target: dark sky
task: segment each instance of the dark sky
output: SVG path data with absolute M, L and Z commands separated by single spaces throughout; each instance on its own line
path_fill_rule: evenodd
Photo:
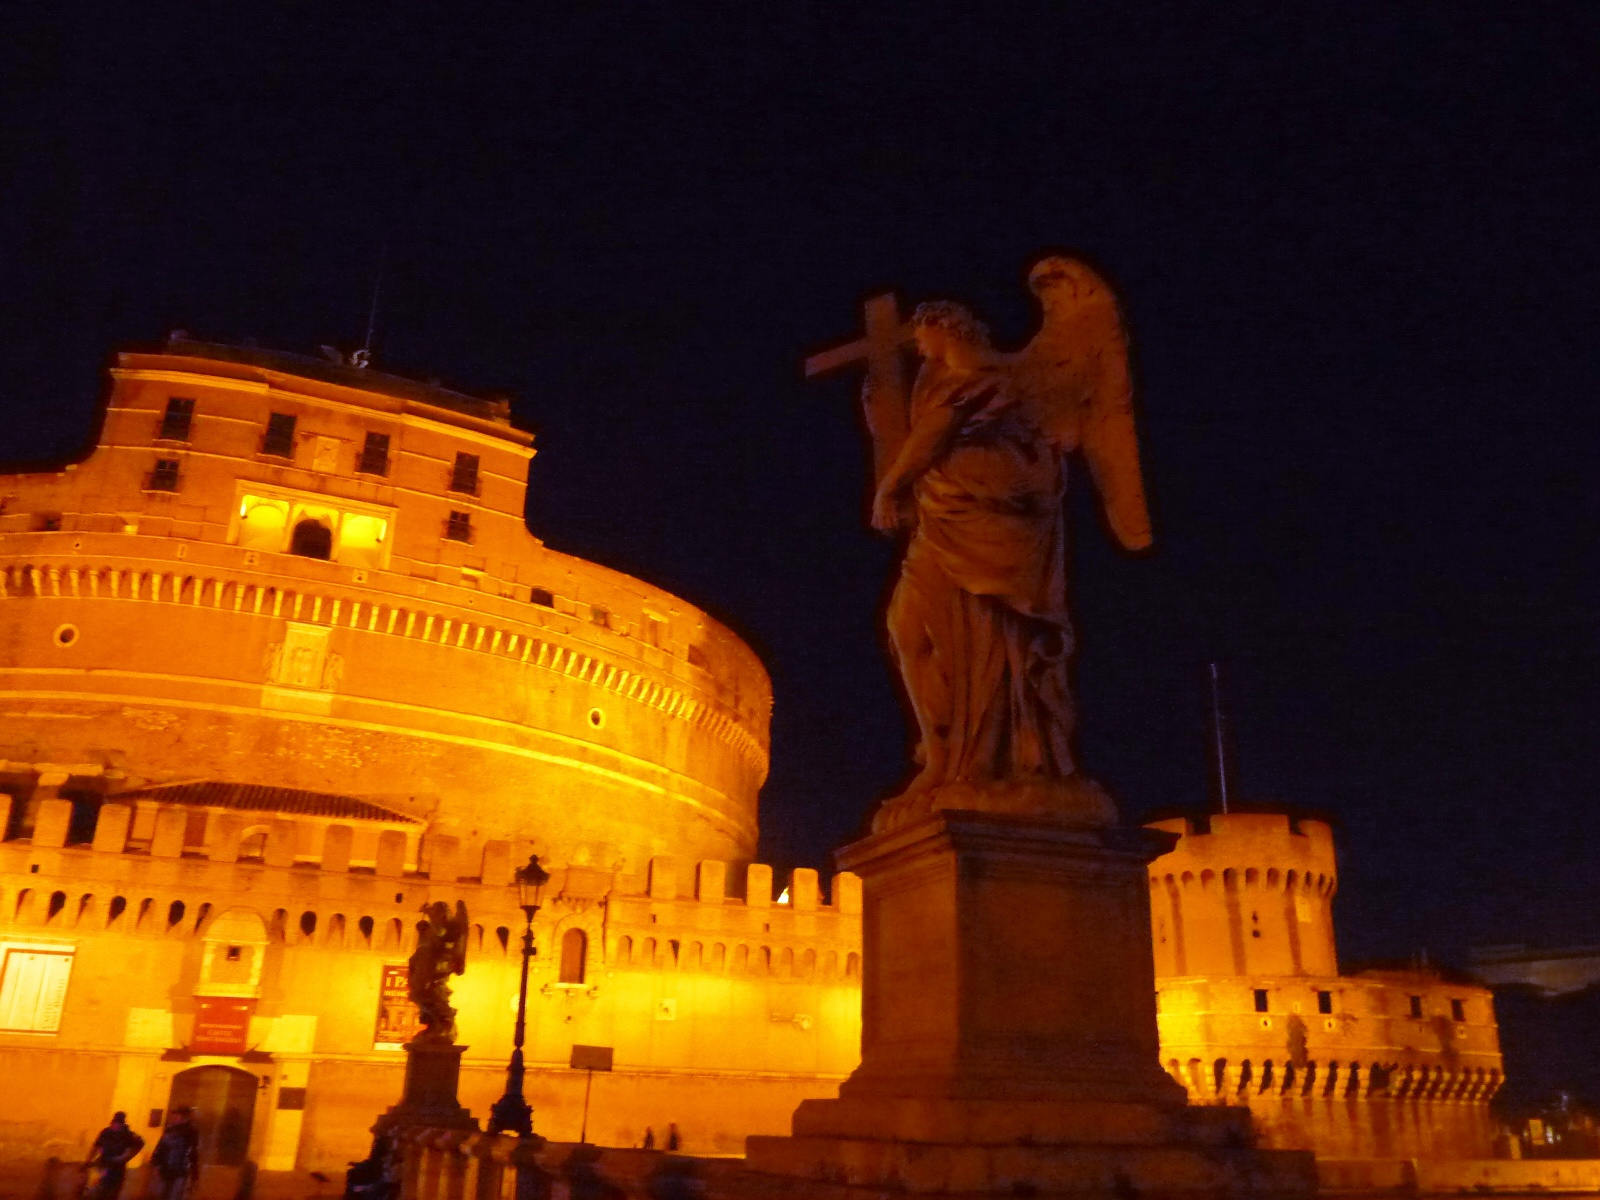
M 375 348 L 378 365 L 471 389 L 506 388 L 539 438 L 528 518 L 547 542 L 660 582 L 727 619 L 761 650 L 775 678 L 774 768 L 763 799 L 764 854 L 775 861 L 820 863 L 902 773 L 908 737 L 876 627 L 894 548 L 863 527 L 865 453 L 849 378 L 804 384 L 800 358 L 857 330 L 860 299 L 878 289 L 972 301 L 1012 341 L 1030 332 L 1024 268 L 1043 246 L 1082 247 L 1118 280 L 1138 344 L 1145 465 L 1160 545 L 1142 560 L 1112 553 L 1081 494 L 1076 576 L 1084 759 L 1132 815 L 1209 799 L 1205 663 L 1221 662 L 1236 751 L 1236 794 L 1328 811 L 1341 825 L 1344 957 L 1456 954 L 1472 941 L 1600 939 L 1594 798 L 1600 773 L 1600 501 L 1600 156 L 1595 138 L 1600 9 L 1583 5 L 1191 6 L 945 5 L 350 6 L 305 4 L 85 6 L 8 29 L 0 181 L 0 458 L 68 454 L 84 440 L 110 351 L 184 328 L 198 336 L 294 350 L 361 342 L 375 271 L 388 245 Z

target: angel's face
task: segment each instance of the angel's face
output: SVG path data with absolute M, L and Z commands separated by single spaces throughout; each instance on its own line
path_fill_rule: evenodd
M 914 334 L 919 354 L 925 359 L 931 361 L 943 361 L 948 344 L 948 332 L 936 325 L 923 324 L 915 327 Z

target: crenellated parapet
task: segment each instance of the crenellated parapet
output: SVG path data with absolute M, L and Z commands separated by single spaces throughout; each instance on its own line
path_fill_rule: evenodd
M 88 839 L 72 844 L 73 803 L 59 797 L 38 803 L 31 838 L 0 842 L 0 926 L 68 935 L 109 931 L 132 936 L 205 938 L 210 919 L 242 906 L 260 914 L 274 943 L 392 955 L 415 948 L 417 910 L 433 900 L 465 901 L 474 923 L 476 949 L 501 958 L 512 952 L 521 920 L 511 876 L 526 847 L 493 839 L 469 857 L 453 835 L 428 834 L 394 814 L 342 812 L 296 815 L 140 802 L 105 802 Z M 797 868 L 776 903 L 770 866 L 707 860 L 688 865 L 663 856 L 652 861 L 645 876 L 581 866 L 554 867 L 536 928 L 542 943 L 557 945 L 567 929 L 582 929 L 592 964 L 631 970 L 679 970 L 783 978 L 860 981 L 860 878 L 845 871 L 831 877 L 831 896 L 824 896 L 817 871 Z M 729 894 L 730 867 L 742 874 L 736 894 Z

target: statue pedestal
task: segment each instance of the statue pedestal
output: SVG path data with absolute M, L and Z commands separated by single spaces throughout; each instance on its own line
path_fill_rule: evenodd
M 750 1137 L 746 1165 L 753 1171 L 838 1186 L 923 1192 L 1031 1194 L 1106 1192 L 1310 1195 L 1316 1188 L 1311 1154 L 1254 1151 L 1247 1109 L 1187 1107 L 1183 1089 L 1160 1068 L 1146 864 L 1171 846 L 1171 834 L 1005 813 L 939 810 L 860 840 L 839 854 L 840 866 L 862 875 L 864 890 L 863 1060 L 834 1100 L 805 1100 L 793 1116 L 793 1137 Z
M 458 1084 L 461 1058 L 468 1047 L 447 1042 L 418 1039 L 404 1046 L 407 1058 L 403 1099 L 379 1117 L 372 1132 L 382 1134 L 413 1126 L 477 1131 L 478 1123 L 458 1101 Z

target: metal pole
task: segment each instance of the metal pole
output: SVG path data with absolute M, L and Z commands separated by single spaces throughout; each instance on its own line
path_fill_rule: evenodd
M 587 1071 L 585 1098 L 580 1133 L 580 1145 L 586 1143 L 587 1116 L 589 1109 L 590 1097 L 594 1072 L 592 1068 Z
M 1222 725 L 1218 671 L 1217 664 L 1213 661 L 1210 665 L 1211 695 L 1213 708 L 1214 738 L 1222 813 L 1227 815 L 1229 807 L 1227 770 L 1226 766 Z
M 523 1138 L 531 1136 L 531 1109 L 524 1099 L 524 1060 L 523 1056 L 529 965 L 534 952 L 534 940 L 531 926 L 536 907 L 525 907 L 526 926 L 522 941 L 522 957 L 517 1015 L 514 1031 L 514 1046 L 508 1068 L 506 1092 L 492 1107 L 489 1133 L 514 1133 Z

